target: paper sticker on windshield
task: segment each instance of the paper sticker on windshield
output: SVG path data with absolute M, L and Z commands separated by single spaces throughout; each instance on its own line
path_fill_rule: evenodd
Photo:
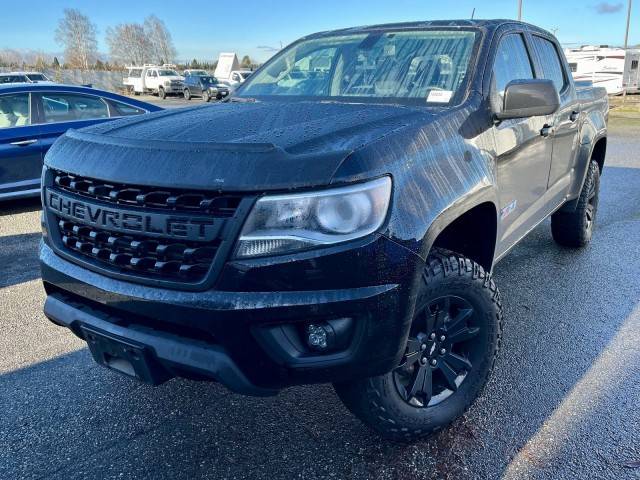
M 448 103 L 453 95 L 453 91 L 443 90 L 431 90 L 427 98 L 427 103 Z

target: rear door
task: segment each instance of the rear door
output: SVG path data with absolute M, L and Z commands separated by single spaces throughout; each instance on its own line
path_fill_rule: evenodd
M 541 208 L 546 190 L 552 152 L 552 139 L 547 136 L 549 132 L 548 125 L 552 120 L 549 115 L 505 120 L 497 123 L 494 127 L 500 208 L 499 217 L 500 221 L 499 232 L 500 239 L 498 255 L 502 254 L 524 235 L 542 218 Z M 498 44 L 491 74 L 491 101 L 493 111 L 500 111 L 503 105 L 504 91 L 508 83 L 514 80 L 530 79 L 534 78 L 534 71 L 530 53 L 523 32 L 510 32 L 501 37 Z
M 33 101 L 36 102 L 41 132 L 41 145 L 44 156 L 56 139 L 70 129 L 76 129 L 102 122 L 109 120 L 110 116 L 109 105 L 100 96 L 68 92 L 44 92 L 33 94 Z
M 552 80 L 559 94 L 561 102 L 560 108 L 552 118 L 553 155 L 548 178 L 548 198 L 551 203 L 561 202 L 570 184 L 572 171 L 579 144 L 580 104 L 559 51 L 559 46 L 551 39 L 532 33 L 531 40 L 535 61 L 537 77 Z
M 27 93 L 12 93 L 0 95 L 0 199 L 7 196 L 11 193 L 39 189 L 42 164 L 42 145 L 40 137 L 40 128 L 32 122 L 33 115 L 31 95 Z

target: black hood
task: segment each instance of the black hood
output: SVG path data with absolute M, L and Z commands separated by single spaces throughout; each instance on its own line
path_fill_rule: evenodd
M 270 102 L 240 103 L 231 102 L 192 108 L 171 110 L 102 124 L 77 131 L 70 131 L 57 142 L 46 157 L 46 165 L 85 176 L 124 183 L 191 188 L 212 188 L 230 191 L 280 189 L 327 184 L 338 167 L 350 153 L 427 115 L 423 110 L 399 106 L 318 102 Z

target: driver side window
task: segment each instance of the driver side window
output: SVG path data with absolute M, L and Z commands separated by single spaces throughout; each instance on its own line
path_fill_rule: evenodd
M 497 51 L 492 74 L 492 86 L 491 99 L 496 112 L 502 110 L 502 106 L 505 88 L 512 80 L 529 79 L 534 79 L 532 66 L 530 58 L 526 48 L 522 34 L 509 34 L 502 37 Z

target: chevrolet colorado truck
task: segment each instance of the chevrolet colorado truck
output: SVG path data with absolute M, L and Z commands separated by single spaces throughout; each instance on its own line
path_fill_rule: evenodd
M 549 215 L 553 237 L 562 247 L 585 247 L 592 238 L 607 142 L 608 101 L 603 88 L 576 89 L 560 45 L 550 33 L 531 25 L 507 20 L 464 20 L 368 26 L 314 34 L 293 43 L 256 71 L 228 101 L 114 121 L 65 134 L 47 154 L 43 174 L 43 240 L 40 251 L 46 317 L 85 340 L 98 364 L 156 385 L 176 376 L 220 382 L 239 394 L 272 395 L 291 385 L 330 382 L 351 412 L 388 439 L 413 440 L 437 431 L 465 412 L 481 391 L 490 374 L 500 342 L 503 319 L 501 296 L 490 274 L 496 262 Z

